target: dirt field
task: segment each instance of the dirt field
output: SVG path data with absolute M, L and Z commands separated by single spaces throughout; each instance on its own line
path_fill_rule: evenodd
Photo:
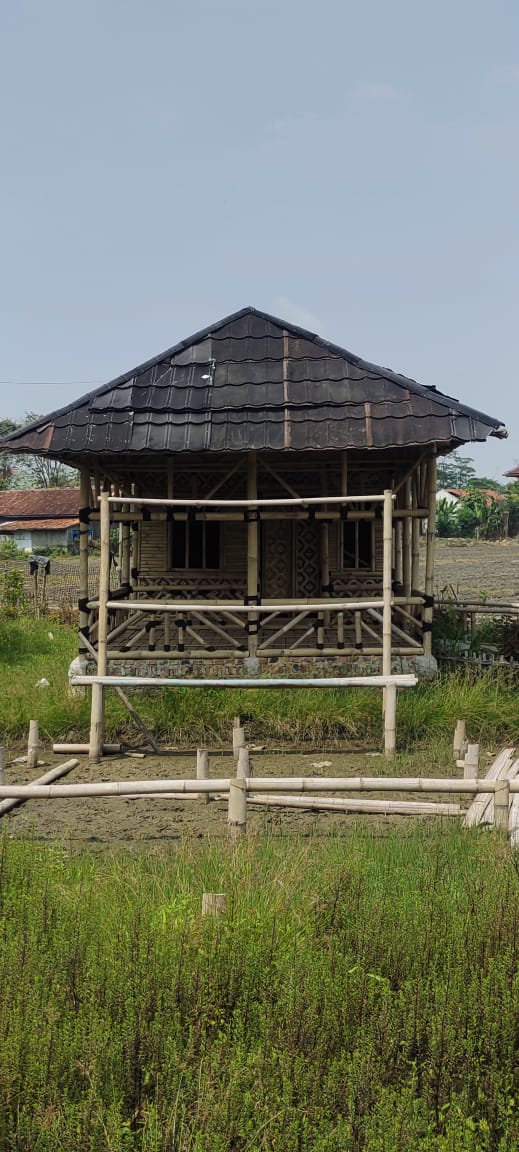
M 227 838 L 227 804 L 219 801 L 208 804 L 197 798 L 181 801 L 158 799 L 117 800 L 92 799 L 29 802 L 2 819 L 8 835 L 56 841 L 76 847 L 83 845 L 105 848 L 116 845 L 153 851 L 184 838 L 219 841 Z M 466 543 L 439 540 L 437 550 L 436 595 L 446 588 L 460 596 L 473 595 L 519 601 L 519 543 L 496 544 Z M 329 751 L 324 748 L 317 750 L 304 749 L 296 754 L 265 752 L 252 757 L 255 775 L 376 775 L 384 761 L 367 753 Z M 380 833 L 397 819 L 405 826 L 405 818 L 306 813 L 298 810 L 249 809 L 249 834 L 269 833 L 276 835 L 346 835 L 358 819 Z M 105 759 L 98 768 L 89 767 L 87 756 L 80 757 L 80 766 L 67 778 L 69 782 L 136 779 L 195 777 L 195 756 L 193 752 L 186 756 L 168 753 L 158 757 L 146 754 L 143 759 L 127 755 Z M 216 752 L 210 756 L 210 775 L 223 777 L 234 774 L 233 757 Z M 29 779 L 23 765 L 11 765 L 6 768 L 6 783 L 23 783 Z M 431 774 L 450 773 L 451 765 L 435 764 L 431 753 Z M 41 755 L 49 766 L 64 761 L 44 750 Z M 329 767 L 314 768 L 324 760 L 329 761 Z
M 435 580 L 435 592 L 438 597 L 445 588 L 445 595 L 456 595 L 461 598 L 472 596 L 479 598 L 509 600 L 519 602 L 519 542 L 513 541 L 504 543 L 494 542 L 487 543 L 457 540 L 439 539 L 436 545 Z

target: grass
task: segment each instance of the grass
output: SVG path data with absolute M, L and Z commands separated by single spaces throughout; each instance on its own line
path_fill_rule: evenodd
M 331 745 L 345 742 L 372 745 L 381 742 L 380 693 L 367 689 L 350 690 L 246 691 L 190 690 L 137 692 L 138 706 L 151 730 L 164 742 L 192 747 L 202 743 L 217 744 L 228 741 L 234 714 L 247 716 L 247 727 L 252 739 L 278 743 Z M 25 740 L 30 718 L 38 718 L 43 737 L 52 740 L 86 740 L 89 727 L 89 700 L 67 695 L 67 667 L 76 653 L 76 636 L 72 627 L 46 620 L 0 620 L 0 729 L 4 743 Z M 519 740 L 519 693 L 512 673 L 491 673 L 481 676 L 463 672 L 440 676 L 434 681 L 400 693 L 398 705 L 398 736 L 400 748 L 411 749 L 433 742 L 435 747 L 450 745 L 456 720 L 465 717 L 471 740 L 487 744 L 497 740 L 514 743 Z M 107 693 L 107 738 L 137 739 L 137 732 L 115 693 Z M 46 689 L 35 686 L 42 677 L 50 682 Z
M 177 852 L 158 857 L 72 855 L 64 848 L 4 840 L 0 844 L 0 976 L 0 1147 L 35 1152 L 260 1152 L 514 1152 L 519 1143 L 519 950 L 517 861 L 498 836 L 435 826 L 377 839 L 359 829 L 346 839 L 255 841 L 228 848 L 184 844 Z M 203 890 L 226 892 L 228 913 L 217 920 L 199 915 Z

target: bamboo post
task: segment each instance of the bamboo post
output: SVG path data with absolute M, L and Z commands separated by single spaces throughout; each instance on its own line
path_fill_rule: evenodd
M 231 835 L 231 839 L 236 840 L 244 836 L 246 832 L 247 812 L 247 802 L 246 781 L 242 778 L 231 779 L 229 783 L 228 820 Z
M 391 647 L 392 615 L 391 609 L 392 591 L 392 573 L 391 569 L 392 551 L 392 490 L 384 490 L 383 517 L 383 638 L 382 675 L 391 675 L 392 653 Z
M 433 591 L 434 581 L 434 558 L 436 527 L 436 489 L 437 467 L 436 456 L 431 456 L 428 463 L 427 474 L 427 504 L 428 510 L 426 544 L 425 586 L 425 606 L 423 616 L 423 647 L 425 656 L 431 656 L 432 652 Z
M 412 586 L 412 525 L 413 521 L 411 516 L 407 515 L 404 520 L 403 527 L 403 578 L 404 594 L 406 598 L 410 597 Z M 404 506 L 408 513 L 411 509 L 412 493 L 412 486 L 410 478 L 406 480 L 404 487 Z
M 466 724 L 465 720 L 458 720 L 456 723 L 453 742 L 453 757 L 456 762 L 460 758 L 462 751 L 466 743 Z
M 464 778 L 466 779 L 477 778 L 479 770 L 479 744 L 468 744 L 466 753 L 464 759 Z
M 79 644 L 79 653 L 83 654 L 85 650 L 81 637 L 82 634 L 88 636 L 89 611 L 87 607 L 89 588 L 89 558 L 88 554 L 89 540 L 89 529 L 90 481 L 89 470 L 82 468 L 80 474 L 80 503 L 79 544 L 79 629 L 80 633 Z
M 208 915 L 217 916 L 226 912 L 226 895 L 223 893 L 213 893 L 205 892 L 202 896 L 202 915 Z
M 259 541 L 257 508 L 249 507 L 247 511 L 247 595 L 249 603 L 257 602 L 259 591 L 259 556 L 258 545 Z M 253 451 L 247 458 L 247 498 L 253 500 L 257 500 L 257 462 L 256 455 Z M 250 657 L 256 657 L 258 644 L 258 616 L 254 614 L 248 614 L 248 653 Z
M 244 746 L 239 748 L 237 767 L 237 777 L 244 779 L 248 777 L 250 773 L 249 770 L 249 750 Z
M 99 497 L 100 511 L 100 539 L 101 549 L 99 583 L 97 670 L 98 676 L 105 676 L 107 672 L 107 636 L 108 624 L 107 603 L 109 599 L 110 564 L 110 509 L 107 492 L 101 492 Z M 98 763 L 101 758 L 104 739 L 104 686 L 97 683 L 92 685 L 90 744 L 89 756 L 92 763 Z
M 27 767 L 31 769 L 36 768 L 38 764 L 39 742 L 39 725 L 37 720 L 31 720 L 29 724 L 28 749 L 27 754 Z
M 233 755 L 235 759 L 238 759 L 240 749 L 245 746 L 245 734 L 244 729 L 241 724 L 241 720 L 239 716 L 234 716 L 232 737 Z
M 209 762 L 208 751 L 205 749 L 197 749 L 196 766 L 196 777 L 200 780 L 209 778 Z M 204 804 L 209 804 L 211 797 L 209 793 L 201 793 L 200 798 Z
M 504 778 L 496 781 L 494 796 L 494 828 L 508 833 L 510 800 L 510 782 L 508 778 Z
M 393 757 L 396 747 L 396 711 L 397 689 L 395 684 L 388 684 L 385 689 L 384 728 L 384 739 L 385 755 L 389 758 Z
M 6 761 L 5 752 L 5 748 L 2 746 L 0 746 L 0 784 L 4 784 L 5 780 L 5 759 Z

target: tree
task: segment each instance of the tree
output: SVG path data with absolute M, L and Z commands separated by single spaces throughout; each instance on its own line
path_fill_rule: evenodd
M 76 486 L 78 482 L 77 471 L 68 467 L 60 462 L 43 456 L 29 455 L 18 456 L 16 466 L 14 457 L 12 453 L 0 453 L 0 488 L 27 487 L 43 488 Z M 24 421 L 20 423 L 8 419 L 0 420 L 0 435 L 6 435 L 42 418 L 39 414 L 31 413 L 26 413 Z
M 13 483 L 16 472 L 15 461 L 13 455 L 6 451 L 0 453 L 0 490 L 4 490 L 14 487 Z M 0 437 L 6 436 L 17 429 L 18 425 L 13 421 L 9 419 L 0 419 Z
M 436 529 L 439 537 L 454 537 L 458 535 L 457 510 L 457 506 L 450 503 L 444 499 L 438 501 L 436 508 Z
M 461 457 L 455 452 L 446 457 L 438 459 L 437 470 L 437 488 L 464 488 L 469 487 L 476 475 L 476 471 L 474 467 L 472 458 L 467 458 Z

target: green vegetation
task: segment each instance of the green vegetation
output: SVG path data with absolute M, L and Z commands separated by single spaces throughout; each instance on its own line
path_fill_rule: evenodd
M 519 958 L 517 861 L 497 836 L 430 826 L 377 838 L 359 830 L 341 839 L 260 841 L 227 848 L 182 846 L 175 854 L 151 857 L 71 855 L 65 850 L 3 840 L 0 849 L 2 931 L 0 937 L 0 1147 L 38 1152 L 182 1152 L 408 1152 L 514 1152 L 519 1143 Z M 228 912 L 218 919 L 200 916 L 202 891 L 225 891 Z
M 277 691 L 179 690 L 160 692 L 152 689 L 135 693 L 134 697 L 147 724 L 162 741 L 192 747 L 205 743 L 228 742 L 234 714 L 246 716 L 250 738 L 274 742 L 331 744 L 343 741 L 372 745 L 382 741 L 380 694 L 370 689 Z M 39 718 L 41 735 L 49 740 L 86 739 L 89 728 L 89 701 L 83 697 L 68 697 L 67 666 L 77 653 L 75 629 L 54 621 L 23 618 L 0 619 L 0 729 L 4 743 L 25 740 L 30 718 Z M 519 739 L 519 697 L 516 674 L 503 670 L 477 676 L 468 672 L 441 675 L 434 681 L 400 693 L 398 707 L 398 735 L 400 747 L 410 749 L 433 742 L 438 755 L 450 744 L 456 720 L 462 716 L 467 720 L 472 739 L 487 743 L 496 739 L 513 742 Z M 134 724 L 113 692 L 107 692 L 107 738 L 139 739 Z M 35 687 L 42 677 L 49 681 L 48 688 Z

